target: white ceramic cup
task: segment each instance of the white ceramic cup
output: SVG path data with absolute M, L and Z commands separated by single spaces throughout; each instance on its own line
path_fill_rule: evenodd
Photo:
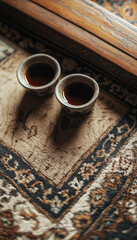
M 72 114 L 87 113 L 91 111 L 99 94 L 99 87 L 97 82 L 92 78 L 86 75 L 78 73 L 74 74 L 72 74 L 65 77 L 60 80 L 59 81 L 56 86 L 55 91 L 56 97 L 66 111 Z M 76 85 L 77 84 L 85 84 L 89 90 L 90 91 L 91 89 L 91 96 L 88 100 L 88 101 L 83 104 L 76 105 L 69 102 L 69 100 L 68 102 L 64 96 L 64 92 L 67 86 L 74 83 L 75 83 L 75 87 L 77 90 Z M 82 93 L 81 94 L 82 96 Z
M 17 78 L 19 82 L 24 88 L 39 96 L 48 95 L 52 93 L 53 92 L 58 81 L 61 73 L 61 70 L 60 65 L 56 59 L 49 55 L 45 54 L 34 54 L 24 59 L 19 66 L 17 70 Z M 26 73 L 29 67 L 30 67 L 34 64 L 38 64 L 36 63 L 43 63 L 47 64 L 51 66 L 55 73 L 53 78 L 50 82 L 45 84 L 41 86 L 34 86 L 29 83 L 26 79 Z

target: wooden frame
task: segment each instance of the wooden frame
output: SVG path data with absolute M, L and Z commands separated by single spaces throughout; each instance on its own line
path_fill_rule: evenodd
M 113 77 L 121 82 L 121 83 L 126 84 L 130 87 L 134 86 L 134 89 L 137 89 L 137 28 L 133 25 L 118 17 L 108 11 L 90 0 L 75 0 L 71 1 L 61 0 L 60 1 L 54 0 L 47 1 L 41 0 L 1 0 L 0 5 L 0 16 L 6 20 L 24 28 L 24 30 L 33 32 L 36 36 L 40 36 L 44 40 L 50 41 L 61 48 L 73 53 L 88 64 L 91 64 L 107 74 L 109 74 Z

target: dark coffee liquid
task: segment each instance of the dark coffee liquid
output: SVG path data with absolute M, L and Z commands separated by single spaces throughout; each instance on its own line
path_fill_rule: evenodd
M 75 83 L 72 83 L 66 86 L 63 93 L 64 97 L 69 104 L 76 105 L 81 105 L 87 103 L 93 96 L 93 91 L 87 84 L 83 83 L 78 83 L 79 82 Z
M 49 64 L 41 62 L 42 63 L 36 63 L 32 65 L 27 69 L 26 74 L 26 78 L 29 84 L 33 86 L 41 86 L 47 84 L 54 78 L 55 72 L 54 70 Z

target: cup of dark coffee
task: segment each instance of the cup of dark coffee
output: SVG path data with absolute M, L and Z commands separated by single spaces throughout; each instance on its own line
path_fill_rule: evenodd
M 20 84 L 29 91 L 30 91 L 35 94 L 40 96 L 47 95 L 51 94 L 54 90 L 57 83 L 59 79 L 61 71 L 60 65 L 57 60 L 53 57 L 49 55 L 45 54 L 35 54 L 26 58 L 19 66 L 17 72 L 17 78 Z
M 86 75 L 78 73 L 74 74 L 72 74 L 65 77 L 60 80 L 59 81 L 56 86 L 55 91 L 56 97 L 66 111 L 72 114 L 83 113 L 87 113 L 91 111 L 94 105 L 99 94 L 99 86 L 97 82 L 92 78 Z

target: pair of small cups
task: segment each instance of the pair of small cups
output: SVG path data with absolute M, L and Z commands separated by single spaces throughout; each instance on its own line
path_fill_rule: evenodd
M 49 55 L 45 54 L 35 54 L 26 58 L 19 66 L 17 72 L 17 78 L 20 84 L 26 89 L 36 95 L 41 96 L 48 95 L 54 92 L 55 90 L 55 94 L 57 99 L 61 104 L 65 110 L 71 114 L 87 113 L 91 111 L 94 105 L 99 94 L 99 87 L 96 81 L 92 78 L 86 75 L 78 73 L 68 75 L 63 78 L 59 80 L 61 73 L 61 69 L 60 65 L 57 60 L 53 57 Z M 26 73 L 29 68 L 34 64 L 37 64 L 42 63 L 47 64 L 52 67 L 54 71 L 54 75 L 52 80 L 48 83 L 41 86 L 34 86 L 29 83 L 26 79 Z M 78 84 L 82 84 L 86 85 L 89 89 L 91 89 L 92 94 L 90 99 L 88 99 L 88 101 L 83 104 L 76 105 L 68 102 L 64 96 L 64 89 L 69 85 L 73 83 Z M 77 92 L 77 88 L 75 88 L 76 90 Z

